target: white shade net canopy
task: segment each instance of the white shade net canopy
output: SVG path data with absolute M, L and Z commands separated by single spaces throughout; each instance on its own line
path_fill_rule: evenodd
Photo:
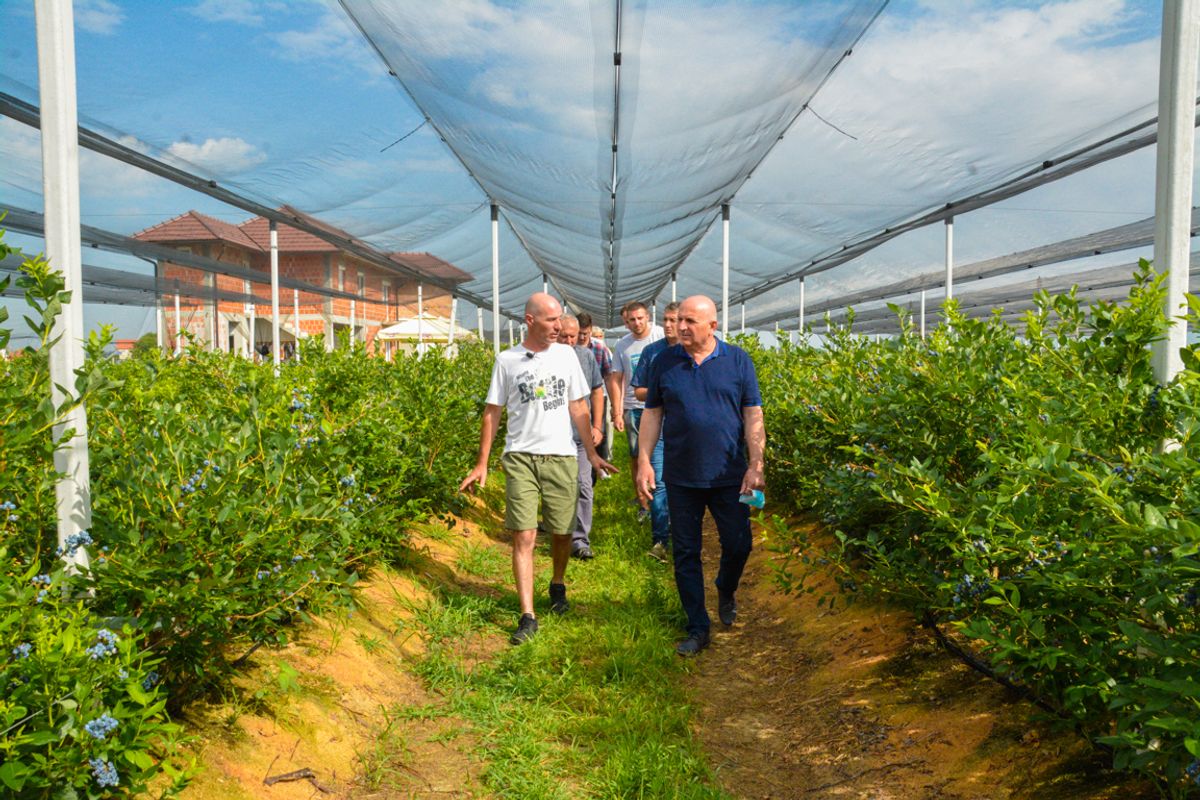
M 806 278 L 811 308 L 838 309 L 851 297 L 909 297 L 944 261 L 942 220 L 953 217 L 959 228 L 957 261 L 966 265 L 1129 226 L 1152 215 L 1161 4 L 1150 0 L 735 2 L 584 0 L 529 2 L 371 2 L 252 4 L 210 0 L 187 4 L 77 2 L 80 124 L 136 152 L 267 207 L 292 206 L 385 251 L 429 252 L 472 274 L 463 291 L 491 299 L 490 204 L 500 207 L 501 306 L 516 313 L 546 276 L 555 294 L 610 326 L 623 302 L 667 300 L 674 275 L 680 297 L 700 292 L 721 298 L 721 205 L 731 207 L 731 304 L 746 302 L 753 325 L 796 324 L 799 278 Z M 250 216 L 93 152 L 84 158 L 84 222 L 127 235 L 193 207 L 237 221 Z M 0 206 L 39 209 L 38 130 L 12 117 L 0 119 Z M 0 7 L 9 53 L 0 76 L 0 91 L 13 102 L 38 106 L 32 2 Z M 1044 257 L 1035 269 L 1056 269 L 1056 286 L 1074 271 L 1131 264 L 1147 245 L 1132 239 L 1103 247 L 1110 260 Z M 460 307 L 460 324 L 473 325 L 474 311 Z M 1011 297 L 998 273 L 996 297 Z

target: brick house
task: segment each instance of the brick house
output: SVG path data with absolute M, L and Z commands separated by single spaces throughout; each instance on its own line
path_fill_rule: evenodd
M 249 353 L 251 348 L 269 347 L 271 339 L 269 220 L 256 216 L 236 226 L 192 210 L 134 234 L 135 239 L 165 245 L 263 274 L 261 281 L 250 281 L 165 262 L 156 263 L 156 278 L 169 287 L 172 283 L 216 288 L 223 292 L 246 295 L 246 302 L 217 298 L 201 304 L 185 299 L 180 304 L 181 327 L 198 340 L 222 350 Z M 280 276 L 358 296 L 354 300 L 280 288 L 280 340 L 283 348 L 294 346 L 297 330 L 302 338 L 321 334 L 331 349 L 339 333 L 347 331 L 370 352 L 375 352 L 375 336 L 381 328 L 417 313 L 418 280 L 387 271 L 306 232 L 281 223 L 277 225 Z M 471 280 L 471 275 L 428 253 L 379 253 L 379 257 L 397 261 L 440 280 L 458 284 Z M 441 287 L 424 283 L 422 291 L 424 311 L 448 318 L 451 306 L 451 295 Z M 174 341 L 176 320 L 172 297 L 165 293 L 159 311 L 165 341 Z M 329 227 L 329 231 L 351 240 L 351 234 Z M 292 209 L 283 207 L 284 212 L 299 215 Z

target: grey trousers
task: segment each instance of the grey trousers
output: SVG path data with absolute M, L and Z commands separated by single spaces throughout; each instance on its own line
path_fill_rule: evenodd
M 582 443 L 577 443 L 577 450 L 579 495 L 574 526 L 572 530 L 572 548 L 577 549 L 584 546 L 590 546 L 590 534 L 593 518 L 593 507 L 594 495 L 592 466 L 586 455 L 586 450 Z

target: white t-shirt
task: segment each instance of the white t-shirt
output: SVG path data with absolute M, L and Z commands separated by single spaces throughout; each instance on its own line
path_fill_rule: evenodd
M 569 403 L 588 396 L 589 389 L 577 357 L 571 346 L 554 343 L 545 351 L 535 352 L 518 345 L 500 353 L 495 363 L 486 402 L 507 408 L 508 420 L 505 451 L 543 455 L 576 456 L 576 449 L 572 436 L 573 424 L 570 417 Z
M 644 339 L 634 339 L 632 333 L 627 334 L 618 341 L 613 350 L 613 372 L 623 372 L 624 392 L 623 410 L 644 408 L 644 403 L 637 400 L 634 394 L 632 383 L 643 350 L 650 344 L 665 337 L 663 329 L 660 325 L 651 325 Z

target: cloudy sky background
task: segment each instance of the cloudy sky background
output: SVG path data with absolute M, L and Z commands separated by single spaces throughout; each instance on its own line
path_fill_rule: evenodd
M 501 202 L 507 222 L 501 244 L 504 304 L 517 307 L 548 266 L 570 298 L 600 312 L 612 125 L 612 1 L 407 3 L 389 11 L 358 0 L 345 3 L 387 60 L 387 67 L 336 3 L 233 0 L 173 3 L 76 0 L 77 54 L 81 123 L 266 203 L 291 203 L 389 249 L 431 251 L 479 277 L 468 289 L 490 292 L 489 195 Z M 878 2 L 633 2 L 625 1 L 619 171 L 619 301 L 660 292 L 677 261 L 681 292 L 719 293 L 721 241 L 716 204 L 732 195 L 733 290 L 744 289 L 917 213 L 989 186 L 1029 166 L 1155 115 L 1161 3 L 1151 0 L 1056 0 L 1049 2 L 893 0 L 826 83 L 812 96 L 845 39 L 874 15 Z M 956 261 L 966 263 L 1145 218 L 1153 213 L 1154 151 L 1148 149 L 956 220 Z M 83 222 L 127 235 L 192 208 L 237 223 L 247 214 L 87 151 L 82 154 Z M 944 257 L 941 225 L 905 236 L 807 283 L 810 303 L 937 268 Z M 40 145 L 37 131 L 0 117 L 0 203 L 40 210 Z M 38 103 L 32 2 L 0 4 L 0 28 L 6 31 L 0 90 Z M 124 337 L 154 329 L 147 312 L 88 306 L 87 322 L 117 321 Z M 752 315 L 794 307 L 798 290 L 788 285 L 753 302 Z M 137 260 L 87 252 L 86 262 L 145 271 Z M 387 68 L 394 69 L 433 120 L 431 125 Z M 9 234 L 8 241 L 37 252 L 41 241 Z M 1113 254 L 1104 264 L 1131 261 L 1136 253 Z M 811 96 L 811 109 L 789 122 Z

